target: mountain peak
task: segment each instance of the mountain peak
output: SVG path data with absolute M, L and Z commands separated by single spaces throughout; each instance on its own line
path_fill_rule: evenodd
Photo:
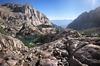
M 100 27 L 100 7 L 99 7 L 95 9 L 90 11 L 91 12 L 85 12 L 83 13 L 70 24 L 69 23 L 68 28 L 71 28 L 77 30 L 83 30 L 92 28 L 96 28 Z
M 4 4 L 0 6 L 0 18 L 4 20 L 4 25 L 3 23 L 4 29 L 7 29 L 5 30 L 12 33 L 10 34 L 16 34 L 20 32 L 22 33 L 23 31 L 25 33 L 27 28 L 28 32 L 34 33 L 34 31 L 38 31 L 37 32 L 42 34 L 45 33 L 44 29 L 47 30 L 49 30 L 46 32 L 49 33 L 51 32 L 47 32 L 50 31 L 54 30 L 50 21 L 49 20 L 44 14 L 33 8 L 29 5 L 24 4 L 26 5 L 24 5 L 16 4 L 6 3 L 8 4 Z M 46 28 L 41 27 L 41 28 L 38 26 L 42 25 L 46 26 L 47 25 L 52 27 L 46 27 Z M 43 30 L 41 29 L 43 28 Z M 49 28 L 51 29 L 48 29 Z

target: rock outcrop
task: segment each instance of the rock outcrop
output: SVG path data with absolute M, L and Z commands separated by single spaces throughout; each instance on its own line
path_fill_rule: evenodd
M 63 32 L 59 35 L 61 36 L 56 35 L 60 38 L 55 38 L 58 39 L 52 42 L 48 43 L 47 43 L 43 45 L 37 46 L 32 48 L 28 48 L 19 40 L 10 36 L 0 34 L 0 66 L 99 66 L 100 64 L 100 45 L 98 44 L 99 38 L 91 37 L 93 38 L 87 37 L 83 37 L 77 32 L 73 30 L 67 30 Z
M 24 36 L 28 34 L 29 35 L 34 35 L 34 33 L 45 34 L 51 33 L 55 33 L 55 29 L 52 25 L 52 24 L 49 20 L 45 15 L 41 13 L 37 10 L 28 5 L 11 4 L 8 3 L 8 4 L 1 5 L 0 8 L 0 26 L 1 24 L 0 28 L 1 26 L 5 31 L 13 36 L 16 36 L 16 34 L 23 34 Z
M 21 40 L 25 45 L 29 46 L 29 44 L 33 44 L 31 45 L 38 43 L 42 43 L 41 38 L 39 37 L 52 34 L 56 34 L 57 32 L 57 30 L 50 21 L 44 14 L 33 8 L 29 5 L 25 5 L 15 4 L 8 3 L 6 4 L 0 5 L 0 33 L 7 35 L 9 35 L 13 37 L 15 37 Z

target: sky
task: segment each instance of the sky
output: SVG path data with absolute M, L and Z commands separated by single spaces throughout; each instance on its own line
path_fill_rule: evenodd
M 7 2 L 12 3 L 16 3 L 25 4 L 29 4 L 38 10 L 43 13 L 51 20 L 67 20 L 65 19 L 70 20 L 74 20 L 76 18 L 82 13 L 86 11 L 89 11 L 96 8 L 96 7 L 100 6 L 100 0 L 0 0 L 0 3 L 9 3 Z

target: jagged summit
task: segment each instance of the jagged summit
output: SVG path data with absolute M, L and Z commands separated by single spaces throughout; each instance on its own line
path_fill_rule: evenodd
M 26 30 L 28 30 L 28 32 L 34 33 L 35 31 L 41 34 L 50 33 L 53 31 L 55 34 L 55 29 L 56 28 L 52 27 L 52 24 L 49 20 L 44 14 L 33 8 L 29 5 L 22 5 L 16 4 L 12 4 L 8 3 L 10 4 L 5 4 L 0 6 L 0 19 L 4 21 L 0 22 L 1 23 L 3 23 L 1 27 L 3 26 L 3 30 L 4 29 L 12 34 L 15 35 L 20 32 L 24 32 L 25 34 Z M 39 27 L 42 26 L 41 28 Z M 45 27 L 46 26 L 48 27 Z
M 0 5 L 2 6 L 6 6 L 4 7 L 10 8 L 13 13 L 18 13 L 23 14 L 22 18 L 24 15 L 24 18 L 28 20 L 31 19 L 31 21 L 35 19 L 36 17 L 37 20 L 41 20 L 41 22 L 38 24 L 42 23 L 46 23 L 47 22 L 46 19 L 49 20 L 43 13 L 41 13 L 37 10 L 33 8 L 29 5 L 25 4 L 27 5 L 14 4 L 6 3 L 8 4 Z M 42 21 L 43 19 L 44 21 Z M 44 19 L 45 19 L 46 20 L 44 20 Z

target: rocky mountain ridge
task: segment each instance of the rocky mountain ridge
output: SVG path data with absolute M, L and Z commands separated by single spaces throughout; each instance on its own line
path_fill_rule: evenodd
M 93 28 L 91 29 L 95 28 L 99 28 L 100 26 L 100 7 L 97 8 L 88 12 L 85 12 L 83 13 L 75 19 L 72 23 L 68 25 L 68 28 L 71 28 L 77 30 L 81 30 L 79 31 L 89 29 Z
M 19 39 L 25 43 L 26 45 L 33 44 L 31 45 L 36 45 L 36 43 L 42 43 L 44 40 L 40 39 L 48 35 L 53 34 L 53 35 L 56 34 L 57 30 L 55 26 L 53 26 L 53 25 L 50 21 L 44 14 L 33 8 L 29 5 L 25 5 L 15 4 L 8 3 L 0 5 L 0 33 L 11 36 L 15 37 Z M 45 40 L 45 42 L 47 42 L 46 39 Z
M 19 33 L 22 32 L 23 34 L 27 34 L 27 32 L 25 31 L 27 31 L 31 33 L 37 32 L 41 34 L 49 33 L 54 32 L 55 34 L 55 29 L 53 28 L 51 23 L 47 17 L 43 14 L 38 11 L 39 10 L 34 9 L 30 6 L 29 5 L 25 5 L 11 4 L 7 3 L 9 4 L 5 4 L 0 6 L 0 18 L 2 22 L 0 22 L 1 23 L 1 27 L 4 29 L 6 29 L 4 30 L 11 33 L 9 34 L 12 34 L 14 36 Z M 40 31 L 39 27 L 42 26 L 42 27 Z M 48 27 L 45 27 L 46 26 Z

